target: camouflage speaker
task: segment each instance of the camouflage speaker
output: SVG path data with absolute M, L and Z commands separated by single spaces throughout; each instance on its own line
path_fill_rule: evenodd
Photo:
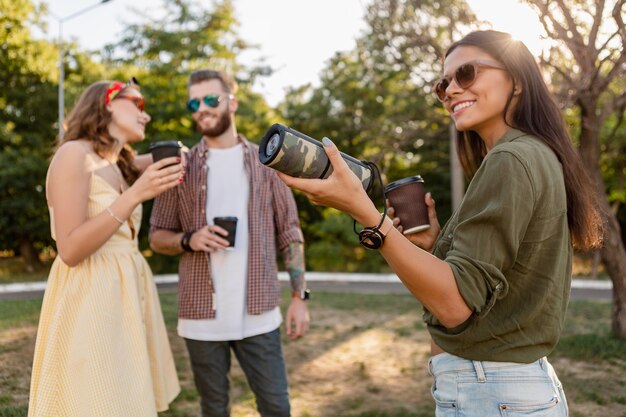
M 321 142 L 283 125 L 274 123 L 266 132 L 260 144 L 259 151 L 259 158 L 261 163 L 267 166 L 294 177 L 324 179 L 329 177 L 333 170 L 332 166 L 324 150 Z M 361 181 L 364 189 L 370 194 L 374 182 L 371 167 L 347 154 L 341 153 L 350 170 L 354 172 Z

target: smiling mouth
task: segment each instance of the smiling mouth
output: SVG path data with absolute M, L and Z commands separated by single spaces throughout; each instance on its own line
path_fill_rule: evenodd
M 206 115 L 202 115 L 199 119 L 200 123 L 202 121 L 208 120 L 215 119 L 215 116 L 214 116 L 210 114 L 204 114 Z
M 476 102 L 470 101 L 465 101 L 467 102 L 463 102 L 456 105 L 452 108 L 453 113 L 455 113 L 459 111 L 472 106 Z

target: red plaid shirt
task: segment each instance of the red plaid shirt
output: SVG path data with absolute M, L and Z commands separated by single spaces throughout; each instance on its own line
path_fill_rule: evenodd
M 249 233 L 247 296 L 247 309 L 249 314 L 257 315 L 275 308 L 280 303 L 280 284 L 277 277 L 276 247 L 285 252 L 291 242 L 303 242 L 296 205 L 291 190 L 279 179 L 274 170 L 261 164 L 258 159 L 258 146 L 247 141 L 242 135 L 238 136 L 244 147 L 244 165 L 248 175 L 250 187 L 248 207 Z M 184 181 L 178 186 L 160 195 L 155 199 L 150 220 L 151 230 L 164 229 L 176 232 L 195 231 L 207 225 L 206 215 L 207 181 L 207 160 L 209 148 L 202 139 L 187 155 Z M 180 258 L 178 292 L 178 316 L 185 319 L 208 319 L 215 318 L 213 285 L 210 264 L 210 254 L 202 252 L 184 252 Z

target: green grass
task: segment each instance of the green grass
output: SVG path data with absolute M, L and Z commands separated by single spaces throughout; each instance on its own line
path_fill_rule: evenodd
M 626 342 L 609 335 L 595 334 L 584 334 L 578 335 L 562 336 L 555 351 L 551 357 L 566 357 L 572 359 L 590 361 L 602 361 L 614 359 L 626 360 Z
M 0 417 L 22 417 L 27 416 L 28 408 L 27 406 L 20 406 L 16 407 L 12 406 L 6 406 L 0 405 Z
M 365 294 L 330 292 L 326 292 L 318 293 L 316 292 L 309 302 L 310 309 L 313 310 L 321 308 L 330 308 L 342 311 L 376 311 L 382 313 L 396 312 L 401 313 L 413 310 L 421 314 L 421 306 L 414 297 L 408 294 Z M 288 301 L 289 294 L 285 293 L 286 297 L 282 298 L 284 303 Z
M 42 299 L 30 299 L 28 300 L 12 300 L 0 301 L 0 331 L 5 330 L 10 328 L 21 327 L 28 325 L 36 325 L 39 319 L 39 315 L 42 302 Z
M 626 361 L 626 341 L 615 338 L 611 333 L 611 318 L 612 304 L 605 302 L 594 302 L 577 300 L 570 303 L 564 329 L 557 347 L 551 357 L 564 357 L 575 360 L 596 361 L 605 361 L 615 359 Z
M 563 334 L 556 349 L 550 357 L 566 389 L 572 417 L 580 417 L 588 415 L 626 416 L 626 394 L 623 389 L 626 384 L 626 341 L 618 340 L 610 336 L 610 316 L 612 307 L 610 303 L 589 301 L 573 301 L 570 305 Z M 420 321 L 421 307 L 410 295 L 329 293 L 319 292 L 309 302 L 313 323 L 312 332 L 322 333 L 327 330 L 335 332 L 337 341 L 345 341 L 366 331 L 379 329 L 390 331 L 397 340 L 412 340 L 417 333 L 425 334 L 426 330 Z M 433 417 L 435 408 L 430 398 L 408 408 L 404 403 L 391 404 L 386 408 L 371 403 L 370 395 L 385 395 L 385 385 L 370 383 L 366 393 L 347 396 L 340 409 L 329 411 L 323 417 Z M 182 341 L 173 336 L 173 348 L 183 390 L 167 412 L 160 414 L 161 417 L 189 417 L 197 415 L 198 395 L 194 387 Z M 36 326 L 41 304 L 41 299 L 0 301 L 0 331 Z M 21 417 L 26 415 L 28 386 L 23 382 L 4 379 L 0 375 L 0 417 Z M 401 316 L 415 311 L 415 321 L 403 322 L 391 330 L 388 322 L 364 322 L 339 331 L 328 325 L 316 327 L 315 317 L 325 313 L 338 314 L 338 325 L 343 317 L 364 317 L 373 312 L 381 316 Z M 235 390 L 231 400 L 241 409 L 254 410 L 254 399 L 242 374 L 231 375 L 231 386 Z M 161 292 L 160 297 L 166 323 L 172 336 L 176 333 L 176 292 Z M 306 348 L 306 338 L 294 345 L 285 343 L 285 349 L 299 349 L 297 357 L 304 363 L 315 356 Z M 353 372 L 363 380 L 368 380 L 373 371 L 358 359 L 347 372 Z M 10 366 L 17 366 L 6 359 L 25 343 L 11 342 L 0 346 L 0 354 Z M 320 416 L 301 404 L 298 417 Z M 297 396 L 299 392 L 308 392 L 310 387 L 292 384 L 291 391 Z M 318 402 L 333 401 L 333 393 L 318 398 Z M 406 363 L 411 374 L 415 374 L 415 364 Z M 3 375 L 16 375 L 20 368 L 16 369 Z M 239 411 L 234 417 L 251 414 Z M 30 365 L 25 363 L 21 365 L 21 372 Z M 289 294 L 284 292 L 284 300 L 288 300 Z M 416 361 L 421 363 L 423 357 L 417 357 Z

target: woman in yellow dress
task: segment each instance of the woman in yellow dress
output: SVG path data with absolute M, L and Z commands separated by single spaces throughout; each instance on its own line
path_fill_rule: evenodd
M 129 145 L 144 139 L 144 130 L 151 117 L 144 111 L 144 102 L 135 79 L 128 83 L 104 81 L 93 84 L 82 94 L 68 118 L 65 137 L 52 159 L 48 172 L 46 192 L 51 218 L 52 235 L 57 244 L 58 255 L 51 269 L 43 302 L 36 343 L 30 391 L 29 416 L 124 417 L 152 417 L 165 410 L 180 390 L 156 289 L 150 268 L 138 249 L 137 232 L 141 222 L 141 203 L 182 182 L 182 166 L 178 158 L 172 157 L 153 163 L 150 155 L 135 157 Z

